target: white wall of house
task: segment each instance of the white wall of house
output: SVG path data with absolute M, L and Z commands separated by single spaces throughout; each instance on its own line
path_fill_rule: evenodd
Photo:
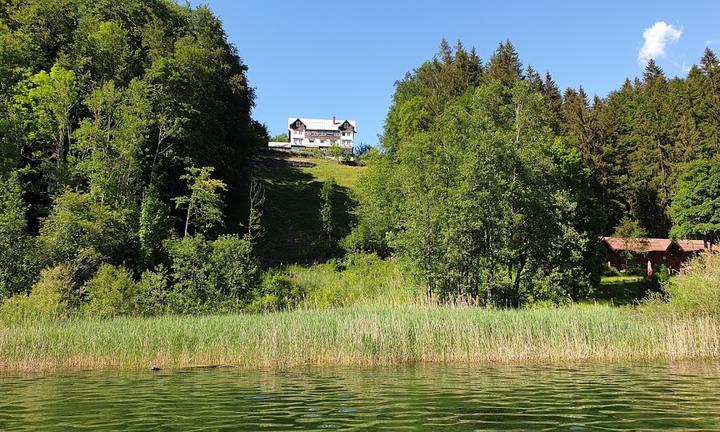
M 331 147 L 333 143 L 337 143 L 341 148 L 351 152 L 354 147 L 354 143 L 356 131 L 356 126 L 355 121 L 351 120 L 346 121 L 353 127 L 351 131 L 341 131 L 340 127 L 344 124 L 346 120 L 327 119 L 288 118 L 288 131 L 291 146 L 299 148 L 327 148 Z M 305 125 L 305 130 L 297 130 L 292 127 L 298 119 Z

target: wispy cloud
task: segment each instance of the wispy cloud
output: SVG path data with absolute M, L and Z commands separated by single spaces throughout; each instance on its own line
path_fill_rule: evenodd
M 690 71 L 692 67 L 688 65 L 687 65 L 685 61 L 683 61 L 682 64 L 681 69 L 683 74 L 688 74 Z
M 656 59 L 664 56 L 667 44 L 678 40 L 682 35 L 683 31 L 663 21 L 658 21 L 650 27 L 645 30 L 643 34 L 644 41 L 643 45 L 638 53 L 638 61 L 641 65 L 645 65 L 650 59 Z

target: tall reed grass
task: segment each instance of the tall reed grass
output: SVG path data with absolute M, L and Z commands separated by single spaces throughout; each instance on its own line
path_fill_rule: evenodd
M 61 369 L 109 369 L 176 368 L 213 365 L 278 369 L 308 366 L 360 366 L 417 363 L 557 363 L 591 361 L 642 361 L 696 359 L 716 359 L 720 357 L 720 320 L 712 316 L 647 315 L 631 309 L 603 307 L 581 307 L 529 310 L 491 310 L 427 306 L 390 306 L 312 311 L 306 310 L 258 315 L 192 316 L 169 316 L 154 318 L 119 318 L 107 320 L 68 319 L 49 323 L 21 324 L 0 329 L 0 371 L 41 371 Z

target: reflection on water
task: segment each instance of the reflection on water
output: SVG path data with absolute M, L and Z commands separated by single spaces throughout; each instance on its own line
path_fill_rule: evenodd
M 445 367 L 435 366 L 386 369 L 332 369 L 258 373 L 230 369 L 163 372 L 80 372 L 40 376 L 0 376 L 0 431 L 122 430 L 127 431 L 213 430 L 222 431 L 353 429 L 420 430 L 559 430 L 574 431 L 597 430 L 720 430 L 720 364 L 692 363 L 688 364 L 654 366 L 588 365 L 568 367 Z

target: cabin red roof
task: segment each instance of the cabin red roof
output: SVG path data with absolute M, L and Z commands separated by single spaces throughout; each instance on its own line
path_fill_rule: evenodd
M 673 243 L 671 239 L 653 238 L 629 238 L 607 237 L 603 237 L 603 239 L 610 248 L 615 251 L 649 252 L 664 252 L 668 250 Z
M 681 249 L 686 252 L 693 252 L 706 250 L 708 248 L 703 240 L 677 240 L 676 242 Z
M 680 240 L 674 241 L 670 239 L 656 238 L 630 238 L 608 237 L 601 238 L 608 246 L 612 250 L 617 252 L 621 251 L 642 252 L 666 252 L 674 243 L 680 249 L 685 252 L 696 252 L 706 250 L 707 248 L 703 240 Z

